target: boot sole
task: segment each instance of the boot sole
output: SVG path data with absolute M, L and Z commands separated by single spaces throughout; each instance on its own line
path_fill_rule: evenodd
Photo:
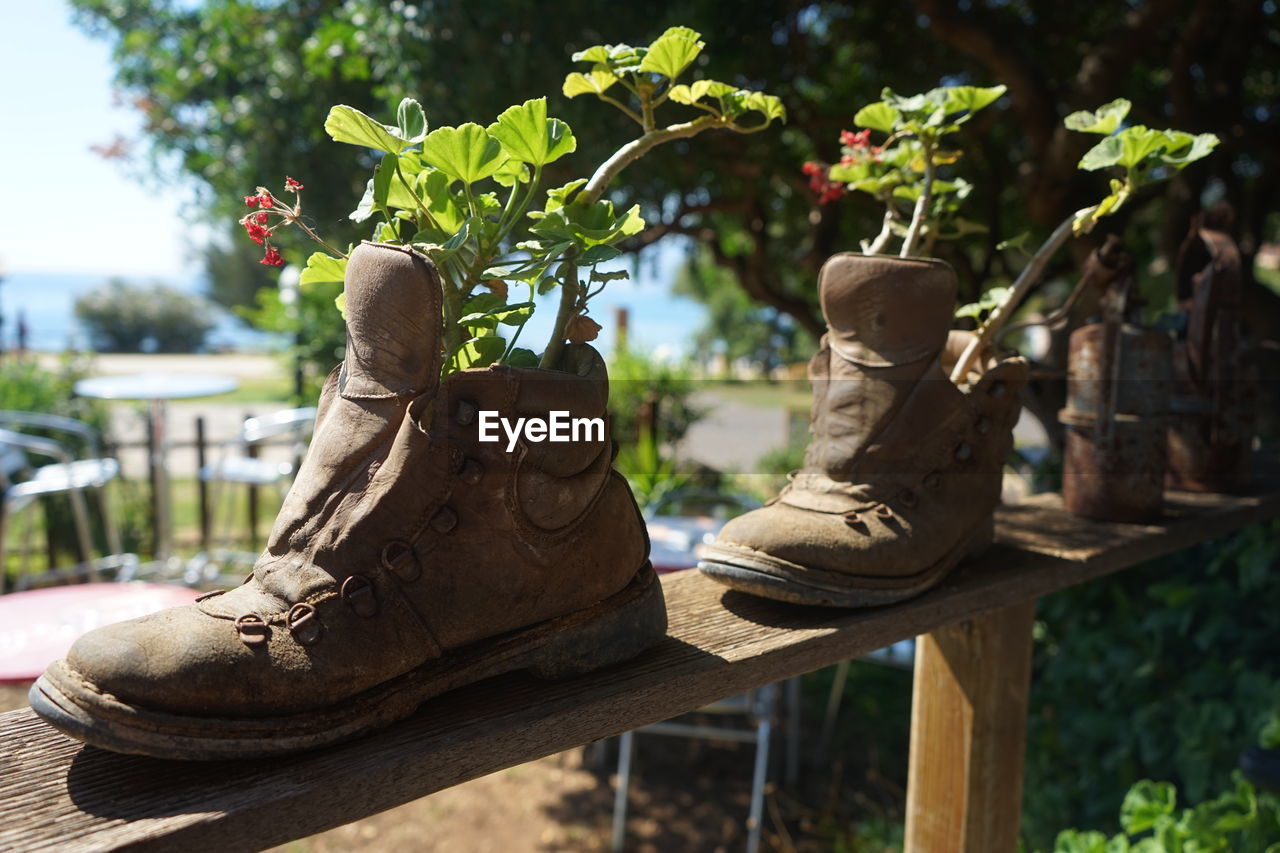
M 567 679 L 628 660 L 664 638 L 668 619 L 661 587 L 650 564 L 646 564 L 625 589 L 595 606 L 459 649 L 332 706 L 291 715 L 251 718 L 201 717 L 168 713 L 134 705 L 97 691 L 62 661 L 55 663 L 31 687 L 28 698 L 34 711 L 57 729 L 84 742 L 113 751 L 168 759 L 207 760 L 265 757 L 301 751 L 349 740 L 413 714 L 424 701 L 456 688 L 508 672 L 526 670 L 538 678 Z
M 814 570 L 766 554 L 714 545 L 703 546 L 705 558 L 699 561 L 698 569 L 718 582 L 736 590 L 760 597 L 799 604 L 849 608 L 883 606 L 920 595 L 935 585 L 964 558 L 977 555 L 990 546 L 993 537 L 992 523 L 979 526 L 976 532 L 962 540 L 933 564 L 920 572 L 898 578 L 848 576 L 847 582 L 823 583 L 813 577 Z

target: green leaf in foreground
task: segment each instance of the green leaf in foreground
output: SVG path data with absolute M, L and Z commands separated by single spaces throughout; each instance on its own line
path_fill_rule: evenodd
M 1128 100 L 1121 98 L 1099 107 L 1096 111 L 1079 111 L 1068 115 L 1064 120 L 1065 126 L 1071 130 L 1106 135 L 1114 133 L 1128 113 L 1131 105 Z
M 326 132 L 336 141 L 374 149 L 387 153 L 396 153 L 416 143 L 400 136 L 399 128 L 381 124 L 355 108 L 343 104 L 331 108 L 324 125 Z
M 497 171 L 505 159 L 500 142 L 479 125 L 474 123 L 466 123 L 458 127 L 443 127 L 432 132 L 424 139 L 422 147 L 422 158 L 428 163 L 451 177 L 469 184 L 490 176 Z
M 651 43 L 646 54 L 640 64 L 639 71 L 660 74 L 672 79 L 678 77 L 701 52 L 705 44 L 700 39 L 700 34 L 686 27 L 672 27 Z
M 487 130 L 490 136 L 497 139 L 505 151 L 511 158 L 538 166 L 553 162 L 566 154 L 576 150 L 576 141 L 568 125 L 561 120 L 547 117 L 546 98 L 527 100 L 524 104 L 507 108 Z
M 306 285 L 322 283 L 343 283 L 347 262 L 346 258 L 334 258 L 322 252 L 315 252 L 309 256 L 306 265 L 299 278 L 299 285 Z

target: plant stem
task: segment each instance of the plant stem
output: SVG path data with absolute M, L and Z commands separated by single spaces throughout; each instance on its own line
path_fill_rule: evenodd
M 588 182 L 579 193 L 579 198 L 589 204 L 597 201 L 614 178 L 627 166 L 658 145 L 676 139 L 692 137 L 703 131 L 726 123 L 721 117 L 708 115 L 686 122 L 650 131 L 620 148 L 598 167 Z
M 1019 275 L 1004 301 L 991 312 L 961 356 L 951 374 L 951 380 L 957 384 L 961 383 L 982 349 L 990 344 L 1032 287 L 1039 281 L 1048 262 L 1057 251 L 1073 236 L 1075 219 L 1091 213 L 1094 208 L 1090 207 L 1076 212 L 1066 218 L 1039 248 Z
M 547 346 L 539 361 L 539 368 L 551 368 L 558 362 L 563 349 L 567 323 L 576 306 L 578 294 L 576 247 L 568 252 L 568 256 L 561 266 L 562 275 L 560 301 L 552 334 Z
M 933 146 L 922 137 L 921 142 L 925 169 L 922 189 L 913 212 L 912 218 L 899 255 L 902 258 L 909 258 L 914 250 L 922 228 L 927 217 L 932 195 L 932 186 L 935 174 L 935 165 L 932 158 Z
M 875 239 L 869 243 L 863 241 L 863 253 L 868 256 L 882 252 L 892 233 L 892 223 L 894 219 L 894 213 L 891 201 L 886 201 L 886 210 L 883 219 L 882 229 Z

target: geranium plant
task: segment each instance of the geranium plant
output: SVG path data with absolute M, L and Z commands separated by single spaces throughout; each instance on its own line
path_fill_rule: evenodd
M 959 205 L 972 188 L 963 178 L 939 179 L 938 167 L 959 161 L 962 152 L 945 147 L 944 140 L 977 112 L 999 99 L 1005 87 L 941 87 L 924 94 L 903 98 L 886 89 L 880 101 L 861 108 L 853 119 L 862 132 L 842 131 L 842 161 L 829 167 L 814 162 L 804 164 L 820 202 L 830 202 L 847 190 L 869 193 L 886 206 L 881 232 L 872 240 L 861 243 L 865 254 L 881 253 L 896 234 L 902 237 L 900 257 L 931 253 L 935 241 L 981 227 L 957 217 Z M 1065 118 L 1066 128 L 1104 137 L 1078 163 L 1084 171 L 1113 170 L 1107 197 L 1067 217 L 1032 255 L 1010 288 L 992 288 L 980 301 L 957 309 L 958 316 L 983 317 L 975 336 L 953 370 L 952 378 L 959 383 L 984 347 L 988 345 L 1042 275 L 1049 260 L 1073 236 L 1090 231 L 1102 218 L 1115 213 L 1142 187 L 1164 180 L 1210 153 L 1219 141 L 1214 135 L 1122 125 L 1130 109 L 1130 102 L 1119 98 L 1093 112 L 1080 111 Z M 871 144 L 870 131 L 886 134 L 880 146 Z
M 845 190 L 868 193 L 885 207 L 881 231 L 872 241 L 863 241 L 862 248 L 867 255 L 883 252 L 895 235 L 901 237 L 900 257 L 913 256 L 923 240 L 924 254 L 930 254 L 935 241 L 941 237 L 957 235 L 974 227 L 961 221 L 951 234 L 942 233 L 949 224 L 954 226 L 959 205 L 973 187 L 961 177 L 940 178 L 939 167 L 959 162 L 963 152 L 948 146 L 948 138 L 979 111 L 1001 98 L 1006 87 L 957 86 L 936 88 L 926 93 L 903 97 L 885 88 L 881 100 L 859 109 L 853 122 L 864 130 L 841 132 L 842 156 L 840 162 L 826 169 L 819 163 L 806 163 L 804 171 L 814 179 L 814 188 L 820 190 L 820 201 L 831 201 Z M 879 146 L 870 142 L 873 131 L 885 135 Z
M 576 136 L 565 122 L 548 116 L 545 97 L 510 107 L 485 127 L 475 122 L 430 130 L 423 108 L 410 97 L 400 102 L 395 125 L 384 125 L 350 106 L 333 106 L 324 127 L 332 139 L 381 152 L 382 157 L 350 219 L 371 222 L 373 240 L 412 246 L 432 258 L 442 278 L 444 373 L 496 363 L 554 366 L 565 342 L 593 340 L 600 328 L 588 317 L 589 301 L 610 280 L 627 277 L 625 272 L 601 272 L 597 266 L 620 256 L 618 245 L 646 227 L 637 205 L 619 211 L 604 194 L 619 173 L 657 145 L 714 129 L 753 134 L 786 117 L 778 97 L 712 80 L 678 83 L 705 46 L 698 32 L 674 26 L 647 46 L 597 45 L 573 55 L 587 70 L 568 74 L 563 85 L 564 96 L 593 95 L 633 119 L 641 131 L 585 177 L 543 191 L 542 168 L 577 149 Z M 266 247 L 265 264 L 284 262 L 270 240 L 278 228 L 296 225 L 326 248 L 309 256 L 300 283 L 343 281 L 347 253 L 327 244 L 302 220 L 300 183 L 287 178 L 285 190 L 295 197 L 290 205 L 261 188 L 245 202 L 253 209 L 242 221 L 250 237 Z M 560 288 L 560 298 L 552 335 L 541 356 L 515 345 L 534 308 L 534 296 Z M 657 118 L 673 104 L 697 114 L 686 120 L 664 125 Z M 527 297 L 513 301 L 509 291 L 515 286 L 527 287 Z

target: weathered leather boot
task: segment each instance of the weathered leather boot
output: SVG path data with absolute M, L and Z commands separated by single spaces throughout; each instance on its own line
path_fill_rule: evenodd
M 809 443 L 804 466 L 771 504 L 730 521 L 703 554 L 700 570 L 726 585 L 761 596 L 793 602 L 837 606 L 880 605 L 917 595 L 936 583 L 967 553 L 985 547 L 991 538 L 993 508 L 999 503 L 1003 466 L 1012 446 L 1012 429 L 1020 409 L 1016 391 L 1027 381 L 1024 360 L 987 358 L 960 388 L 947 377 L 969 338 L 969 333 L 949 332 L 956 292 L 955 274 L 943 262 L 841 253 L 828 260 L 819 275 L 820 300 L 829 329 L 808 369 L 814 395 Z
M 502 366 L 462 371 L 440 381 L 440 283 L 428 259 L 403 247 L 365 243 L 351 254 L 346 283 L 348 357 L 323 390 L 312 447 L 251 576 L 236 590 L 206 595 L 195 604 L 95 630 L 82 638 L 30 690 L 35 712 L 68 734 L 107 749 L 171 758 L 208 759 L 284 753 L 343 740 L 410 714 L 425 699 L 464 684 L 520 668 L 548 678 L 570 676 L 630 658 L 665 635 L 666 617 L 661 590 L 647 561 L 648 537 L 627 483 L 613 468 L 607 427 L 568 443 L 535 442 L 479 441 L 480 415 L 489 410 L 511 419 L 566 411 L 576 418 L 606 418 L 607 381 L 603 361 L 590 346 L 568 346 L 559 371 Z

